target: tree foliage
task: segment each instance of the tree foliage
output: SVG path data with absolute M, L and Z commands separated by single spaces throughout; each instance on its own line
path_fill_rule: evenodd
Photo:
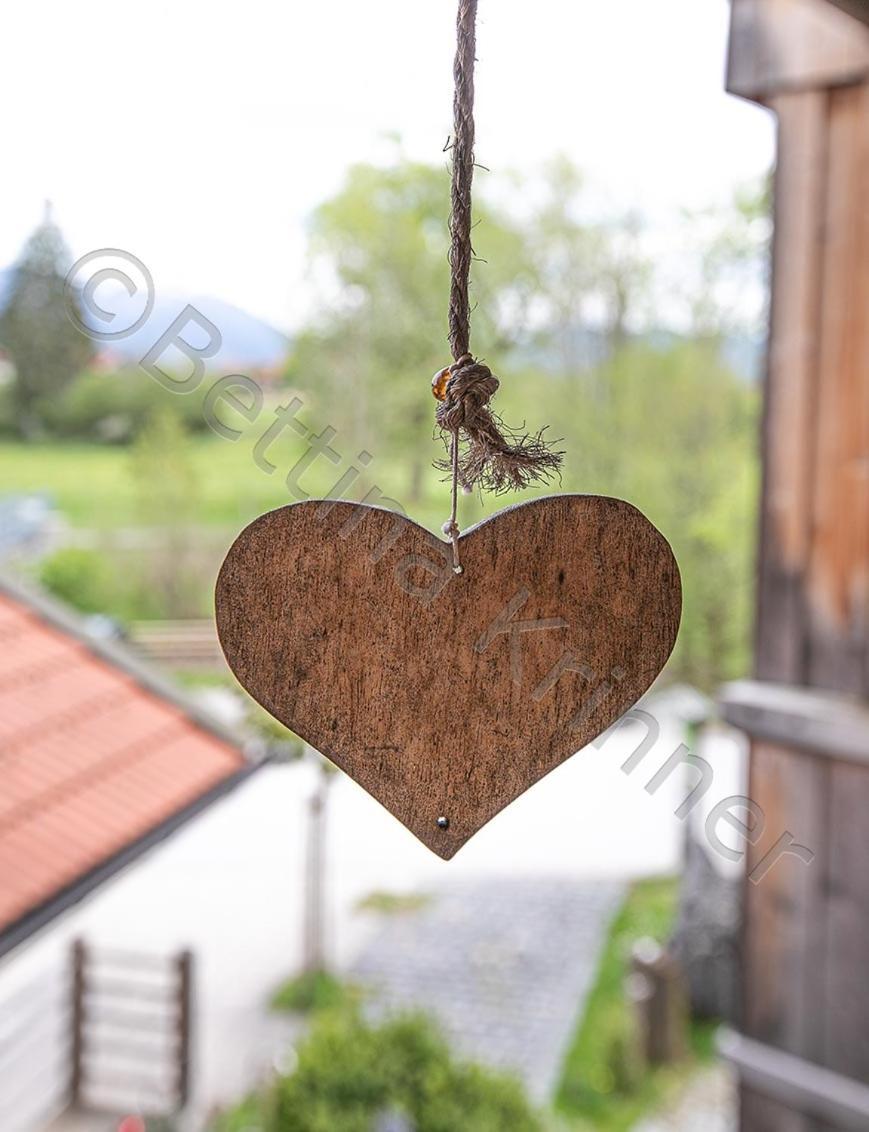
M 351 169 L 340 192 L 317 209 L 311 225 L 312 274 L 320 289 L 319 312 L 297 341 L 289 375 L 292 383 L 311 391 L 329 422 L 368 450 L 401 452 L 409 475 L 402 491 L 411 502 L 419 499 L 432 433 L 433 401 L 428 386 L 433 373 L 450 362 L 446 322 L 448 280 L 446 206 L 449 184 L 444 170 L 404 163 L 384 169 L 361 164 Z M 475 334 L 488 349 L 506 350 L 515 340 L 515 311 L 532 280 L 520 232 L 492 210 L 481 210 L 475 240 L 477 255 L 491 257 L 493 266 L 476 285 Z
M 77 547 L 62 547 L 44 559 L 40 564 L 39 581 L 46 589 L 75 609 L 88 614 L 104 613 L 113 608 L 116 595 L 116 580 L 110 565 L 102 554 L 90 549 Z
M 683 585 L 683 619 L 669 674 L 712 691 L 721 680 L 744 674 L 748 662 L 755 527 L 754 513 L 758 485 L 755 439 L 759 390 L 734 375 L 722 361 L 713 342 L 702 340 L 681 342 L 659 350 L 637 342 L 615 353 L 596 370 L 597 397 L 591 407 L 583 395 L 582 377 L 560 375 L 543 386 L 543 403 L 550 419 L 557 420 L 566 448 L 563 488 L 625 498 L 640 508 L 670 540 L 679 563 Z
M 186 617 L 195 608 L 198 585 L 195 568 L 196 534 L 194 525 L 198 509 L 198 481 L 187 445 L 184 423 L 170 407 L 165 406 L 150 417 L 136 439 L 130 458 L 130 468 L 136 490 L 140 523 L 149 530 L 151 544 L 149 556 L 143 560 L 147 575 L 146 583 L 166 617 Z
M 665 332 L 655 318 L 661 287 L 638 214 L 598 216 L 587 206 L 582 176 L 563 157 L 549 164 L 537 184 L 518 183 L 528 197 L 518 217 L 480 202 L 475 237 L 473 346 L 503 379 L 494 405 L 507 421 L 535 428 L 549 421 L 567 453 L 562 488 L 625 497 L 641 507 L 673 543 L 683 574 L 686 610 L 672 673 L 706 687 L 744 671 L 747 656 L 756 480 L 755 435 L 759 397 L 754 384 L 726 363 L 728 333 L 751 335 L 757 327 L 740 324 L 729 300 L 750 277 L 761 290 L 765 249 L 765 187 L 739 193 L 732 207 L 684 218 L 684 273 L 690 302 L 673 295 L 674 308 L 684 311 L 684 333 Z M 411 506 L 417 501 L 426 465 L 440 453 L 431 441 L 433 406 L 427 391 L 429 374 L 446 363 L 446 172 L 402 162 L 386 168 L 356 165 L 337 195 L 317 209 L 311 229 L 311 268 L 322 292 L 317 315 L 298 339 L 289 379 L 307 392 L 318 413 L 387 466 L 404 468 L 403 480 L 386 485 Z
M 71 264 L 71 259 L 59 229 L 48 215 L 29 238 L 15 267 L 10 295 L 0 319 L 0 341 L 9 354 L 15 367 L 14 408 L 16 425 L 21 437 L 30 438 L 42 432 L 44 406 L 67 386 L 86 364 L 92 353 L 90 341 L 70 320 L 65 303 L 65 276 Z

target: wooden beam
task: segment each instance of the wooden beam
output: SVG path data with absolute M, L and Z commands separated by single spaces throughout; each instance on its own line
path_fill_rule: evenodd
M 869 25 L 869 0 L 829 0 L 827 1 L 856 18 Z
M 762 103 L 773 95 L 794 90 L 818 90 L 862 81 L 869 73 L 869 26 L 825 0 L 732 0 L 730 47 L 727 72 L 727 88 L 731 93 Z
M 178 1036 L 178 1060 L 176 1086 L 177 1090 L 177 1108 L 182 1111 L 189 1102 L 191 1083 L 191 1042 L 193 1010 L 193 953 L 189 950 L 183 950 L 176 959 L 178 978 L 177 998 L 178 1002 L 177 1032 Z
M 865 764 L 869 763 L 869 705 L 850 697 L 823 691 L 762 681 L 743 680 L 728 684 L 722 690 L 720 701 L 725 720 L 755 738 L 825 757 Z
M 770 342 L 763 428 L 764 476 L 757 626 L 755 646 L 757 676 L 790 683 L 805 683 L 805 581 L 811 549 L 811 513 L 808 505 L 815 473 L 815 420 L 817 400 L 818 356 L 817 328 L 821 306 L 821 276 L 826 187 L 828 94 L 822 90 L 779 95 L 772 101 L 779 123 L 779 141 L 774 190 L 775 218 Z
M 807 683 L 869 698 L 869 330 L 865 321 L 869 302 L 869 83 L 829 92 L 827 185 L 822 216 L 824 238 L 820 268 L 821 296 L 818 329 L 818 391 L 815 426 L 816 448 L 812 492 L 804 501 L 812 524 L 812 547 L 806 579 L 807 621 Z
M 731 1031 L 723 1030 L 718 1038 L 719 1052 L 738 1069 L 742 1082 L 761 1093 L 782 1102 L 791 1109 L 813 1115 L 841 1130 L 864 1132 L 869 1125 L 869 1086 Z
M 85 968 L 86 958 L 84 941 L 76 938 L 72 946 L 72 999 L 71 1022 L 72 1030 L 70 1048 L 71 1064 L 69 1097 L 72 1108 L 79 1107 L 82 1097 L 83 1087 L 85 1010 L 84 1006 L 85 988 Z

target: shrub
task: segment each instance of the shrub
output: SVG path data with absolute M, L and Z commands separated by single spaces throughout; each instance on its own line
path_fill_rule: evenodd
M 38 577 L 44 588 L 62 601 L 84 614 L 103 613 L 123 625 L 133 621 L 171 616 L 147 575 L 145 563 L 141 560 L 131 561 L 107 552 L 75 547 L 63 547 L 44 559 L 40 565 Z
M 140 432 L 147 421 L 160 411 L 168 411 L 182 419 L 187 429 L 192 431 L 205 429 L 199 396 L 185 397 L 175 396 L 160 387 L 146 374 L 134 368 L 111 373 L 84 373 L 74 380 L 60 395 L 41 407 L 42 417 L 51 434 L 60 437 L 93 440 L 105 443 L 127 443 Z
M 269 1132 L 372 1132 L 381 1113 L 403 1113 L 416 1132 L 504 1132 L 542 1132 L 543 1126 L 526 1099 L 518 1081 L 454 1058 L 440 1033 L 424 1015 L 405 1015 L 371 1027 L 355 1011 L 320 1015 L 299 1049 L 297 1069 L 290 1075 L 279 1077 L 257 1107 L 249 1097 L 240 1108 L 220 1118 L 212 1132 L 233 1132 L 242 1126 L 237 1114 L 243 1110 L 251 1128 Z
M 42 562 L 39 575 L 42 585 L 58 598 L 84 613 L 100 613 L 113 610 L 117 597 L 115 578 L 104 557 L 92 550 L 67 546 L 56 551 Z
M 274 1010 L 307 1014 L 340 1007 L 353 995 L 354 991 L 328 972 L 323 970 L 306 972 L 282 984 L 272 997 L 271 1004 Z

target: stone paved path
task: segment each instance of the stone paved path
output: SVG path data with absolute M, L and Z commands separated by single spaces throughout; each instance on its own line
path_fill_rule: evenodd
M 461 883 L 435 894 L 423 909 L 389 917 L 353 965 L 350 979 L 373 989 L 372 1010 L 379 1012 L 419 1007 L 437 1016 L 455 1048 L 477 1061 L 518 1073 L 535 1102 L 547 1102 L 557 1083 L 561 1063 L 594 976 L 607 930 L 624 894 L 624 886 L 616 881 L 578 882 L 562 878 L 492 879 Z

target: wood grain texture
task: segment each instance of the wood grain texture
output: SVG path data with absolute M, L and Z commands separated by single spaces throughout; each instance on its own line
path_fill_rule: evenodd
M 347 772 L 434 852 L 447 860 L 504 806 L 618 719 L 648 688 L 670 655 L 681 612 L 681 585 L 676 562 L 664 537 L 630 504 L 605 497 L 561 495 L 510 507 L 461 535 L 462 575 L 452 574 L 450 545 L 404 517 L 383 509 L 348 502 L 314 501 L 288 506 L 259 517 L 238 536 L 220 571 L 216 591 L 217 629 L 227 660 L 241 683 L 268 711 Z
M 731 32 L 727 74 L 727 89 L 733 94 L 760 101 L 788 91 L 818 90 L 863 81 L 869 72 L 869 29 L 847 12 L 838 10 L 826 0 L 732 0 Z
M 814 490 L 806 508 L 812 519 L 812 546 L 806 580 L 808 619 L 807 626 L 808 684 L 869 697 L 869 526 L 869 294 L 869 83 L 829 93 L 829 148 L 822 270 L 822 298 L 818 331 L 819 359 Z
M 866 865 L 869 858 L 869 768 L 834 762 L 830 774 L 828 848 L 828 879 L 824 920 L 826 930 L 823 1031 L 823 1063 L 854 1080 L 869 1084 L 869 989 L 867 985 L 866 962 L 869 951 L 869 887 L 866 880 Z
M 826 168 L 828 157 L 828 96 L 826 91 L 782 95 L 772 103 L 779 119 L 779 142 L 774 195 L 773 286 L 771 300 L 771 328 L 763 428 L 764 485 L 761 506 L 762 537 L 759 557 L 758 614 L 756 621 L 756 670 L 758 677 L 796 684 L 805 681 L 806 635 L 806 576 L 811 551 L 812 515 L 808 502 L 813 490 L 817 444 L 815 434 L 818 397 L 818 325 L 821 307 L 822 221 L 826 198 Z
M 753 736 L 749 793 L 765 813 L 768 838 L 784 828 L 816 854 L 809 867 L 793 858 L 782 861 L 757 884 L 746 882 L 743 942 L 745 1035 L 858 1083 L 869 1080 L 869 1002 L 865 969 L 869 946 L 869 907 L 865 866 L 869 844 L 869 770 L 859 722 L 869 703 L 869 297 L 869 29 L 819 0 L 733 0 L 729 89 L 760 101 L 776 113 L 779 128 L 769 363 L 765 395 L 764 465 L 755 670 L 766 695 L 741 704 L 742 725 Z M 742 1078 L 742 1132 L 824 1132 L 868 1124 L 833 1120 L 798 1096 L 783 1098 L 749 1073 Z M 768 849 L 768 840 L 748 849 L 748 871 L 753 871 Z
M 765 820 L 763 839 L 747 848 L 744 912 L 747 926 L 742 947 L 743 961 L 750 976 L 743 983 L 742 1029 L 747 1036 L 819 1064 L 823 1061 L 821 1026 L 826 988 L 822 973 L 825 961 L 825 894 L 828 864 L 826 826 L 829 803 L 831 760 L 789 750 L 777 744 L 755 740 L 752 744 L 748 795 L 762 807 Z M 817 855 L 809 867 L 793 860 L 776 865 L 756 884 L 747 879 L 785 829 Z

